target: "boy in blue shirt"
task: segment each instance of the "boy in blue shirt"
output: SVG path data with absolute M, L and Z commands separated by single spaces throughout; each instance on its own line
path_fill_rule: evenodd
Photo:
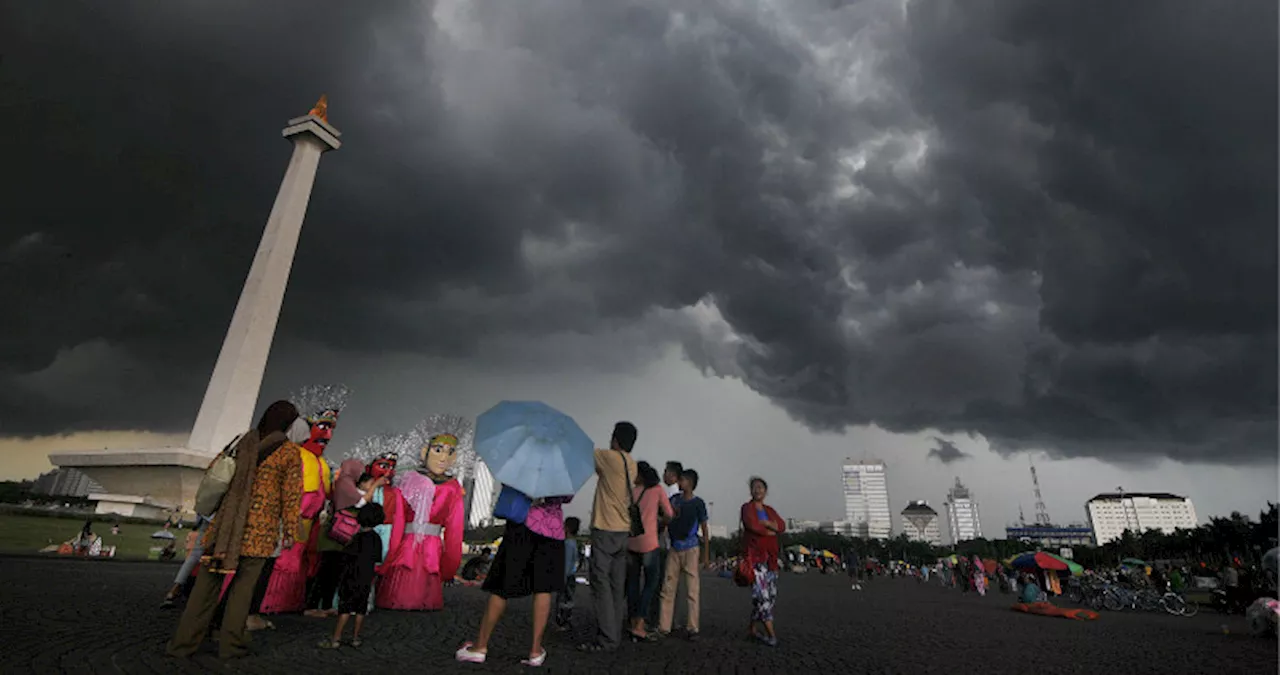
M 680 494 L 670 500 L 675 515 L 668 526 L 671 546 L 665 567 L 665 577 L 661 593 L 660 635 L 668 635 L 672 629 L 675 599 L 680 577 L 685 579 L 688 614 L 686 626 L 688 640 L 697 640 L 699 633 L 700 569 L 708 564 L 709 538 L 707 508 L 702 499 L 694 495 L 698 480 L 698 473 L 690 468 L 682 471 L 678 480 Z

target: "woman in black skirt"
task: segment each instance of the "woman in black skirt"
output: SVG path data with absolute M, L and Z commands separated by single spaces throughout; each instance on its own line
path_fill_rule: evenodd
M 521 661 L 524 666 L 542 666 L 547 656 L 542 640 L 551 611 L 552 599 L 565 585 L 564 526 L 561 506 L 573 498 L 569 496 L 533 500 L 524 522 L 507 521 L 503 538 L 483 586 L 491 595 L 475 641 L 464 643 L 456 653 L 457 661 L 483 664 L 487 658 L 488 642 L 510 599 L 533 595 L 533 613 L 532 642 L 528 658 Z

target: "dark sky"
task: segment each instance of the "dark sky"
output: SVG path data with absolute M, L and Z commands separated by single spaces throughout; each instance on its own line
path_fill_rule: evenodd
M 275 349 L 315 344 L 352 362 L 402 354 L 474 363 L 478 369 L 568 367 L 627 373 L 675 343 L 704 373 L 739 380 L 815 432 L 872 424 L 889 431 L 981 435 L 999 452 L 1030 449 L 1121 462 L 1154 458 L 1231 463 L 1274 460 L 1277 448 L 1277 9 L 1271 2 L 631 2 L 426 2 L 0 2 L 0 316 L 0 436 L 37 436 L 76 430 L 189 429 L 289 153 L 278 131 L 325 91 L 346 146 L 323 159 L 290 283 Z M 273 377 L 289 389 L 327 379 L 323 366 L 283 358 Z M 948 463 L 963 452 L 942 438 L 930 454 Z M 356 393 L 378 406 L 377 386 Z

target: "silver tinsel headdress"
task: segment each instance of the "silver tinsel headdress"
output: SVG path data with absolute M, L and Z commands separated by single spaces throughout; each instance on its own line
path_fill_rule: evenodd
M 415 443 L 408 456 L 401 454 L 401 461 L 411 460 L 414 466 L 421 465 L 420 451 L 433 437 L 442 434 L 450 434 L 458 439 L 457 451 L 458 457 L 449 473 L 454 476 L 461 479 L 469 476 L 475 463 L 474 442 L 474 423 L 468 418 L 450 414 L 429 416 L 417 424 L 412 432 Z
M 297 407 L 299 414 L 313 424 L 324 419 L 336 425 L 338 415 L 346 406 L 349 398 L 350 392 L 346 385 L 338 384 L 334 385 L 309 385 L 294 392 L 289 399 Z

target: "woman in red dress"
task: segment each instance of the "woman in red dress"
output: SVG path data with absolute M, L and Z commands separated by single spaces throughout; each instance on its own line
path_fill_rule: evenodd
M 773 612 L 777 591 L 776 587 L 779 550 L 779 535 L 786 530 L 784 522 L 775 510 L 764 502 L 768 492 L 768 484 L 762 477 L 752 477 L 749 481 L 751 499 L 741 507 L 741 521 L 745 558 L 753 568 L 752 597 L 752 613 L 748 628 L 748 637 L 769 646 L 777 646 Z M 757 631 L 758 625 L 763 631 Z

